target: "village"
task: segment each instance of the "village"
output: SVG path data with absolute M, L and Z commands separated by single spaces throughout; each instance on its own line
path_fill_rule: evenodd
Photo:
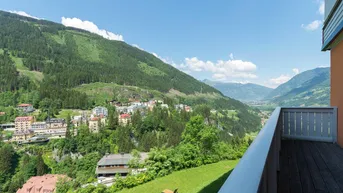
M 52 139 L 65 138 L 68 128 L 68 124 L 72 124 L 76 128 L 82 125 L 87 125 L 90 133 L 99 133 L 100 128 L 107 126 L 108 109 L 102 106 L 98 106 L 92 109 L 91 112 L 84 111 L 80 111 L 81 115 L 73 116 L 70 123 L 67 123 L 64 118 L 52 118 L 48 117 L 45 121 L 36 121 L 35 116 L 31 115 L 35 110 L 32 104 L 20 104 L 16 108 L 26 116 L 19 116 L 15 118 L 14 122 L 2 124 L 0 124 L 0 129 L 6 132 L 10 132 L 13 136 L 9 139 L 4 139 L 5 142 L 16 142 L 19 144 L 24 144 L 46 142 Z M 114 107 L 118 115 L 118 125 L 125 126 L 131 123 L 131 116 L 135 113 L 139 112 L 143 117 L 147 111 L 152 111 L 157 105 L 165 109 L 169 109 L 168 104 L 164 104 L 163 100 L 151 100 L 147 102 L 134 101 L 124 104 L 117 101 L 110 101 L 109 104 Z M 192 108 L 190 106 L 182 104 L 177 104 L 174 108 L 179 111 L 184 110 L 187 112 L 192 112 Z M 72 135 L 77 135 L 77 129 L 75 129 Z
M 52 139 L 56 139 L 65 138 L 70 127 L 67 125 L 71 124 L 74 128 L 72 133 L 75 137 L 77 134 L 77 128 L 83 125 L 87 125 L 90 133 L 99 133 L 100 129 L 106 126 L 108 122 L 108 117 L 109 113 L 107 108 L 102 106 L 98 106 L 94 108 L 89 112 L 81 110 L 80 115 L 72 116 L 69 124 L 66 119 L 60 118 L 52 118 L 48 117 L 45 121 L 36 121 L 36 118 L 32 114 L 36 111 L 32 104 L 19 104 L 16 109 L 26 116 L 19 116 L 15 118 L 14 122 L 4 124 L 0 124 L 0 129 L 6 132 L 10 132 L 13 136 L 8 139 L 4 139 L 4 142 L 9 143 L 17 143 L 18 145 L 22 145 L 40 143 L 45 143 Z M 96 184 L 103 184 L 108 186 L 112 185 L 117 175 L 125 178 L 129 173 L 135 173 L 137 174 L 146 171 L 146 168 L 133 169 L 129 168 L 129 163 L 134 157 L 129 153 L 120 153 L 116 154 L 108 154 L 100 159 L 96 167 L 96 175 L 98 179 Z M 169 109 L 168 104 L 164 104 L 163 100 L 151 100 L 147 102 L 134 101 L 129 103 L 123 104 L 117 101 L 110 101 L 108 105 L 115 107 L 117 114 L 118 124 L 125 127 L 131 123 L 131 116 L 136 113 L 140 113 L 143 118 L 147 111 L 152 111 L 157 106 L 163 109 Z M 190 106 L 182 104 L 178 104 L 173 107 L 178 111 L 192 112 L 193 110 Z M 140 162 L 147 158 L 148 154 L 144 152 L 140 152 L 138 157 Z M 51 181 L 57 180 L 57 176 L 48 176 Z

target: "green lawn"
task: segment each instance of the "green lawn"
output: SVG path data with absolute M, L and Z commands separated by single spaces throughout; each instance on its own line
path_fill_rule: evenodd
M 55 116 L 58 118 L 60 118 L 67 119 L 68 115 L 73 116 L 71 117 L 80 115 L 79 110 L 77 110 L 63 109 L 58 113 L 60 114 Z
M 152 181 L 142 185 L 136 187 L 131 189 L 125 189 L 119 193 L 161 193 L 164 189 L 168 189 L 173 190 L 177 188 L 179 193 L 213 193 L 217 192 L 225 181 L 232 170 L 238 162 L 238 160 L 231 160 L 227 161 L 223 161 L 213 164 L 206 165 L 181 171 L 175 172 L 169 175 Z
M 34 82 L 35 82 L 38 86 L 40 81 L 41 82 L 44 77 L 43 73 L 41 72 L 35 71 L 31 71 L 23 64 L 23 60 L 22 58 L 18 58 L 11 55 L 11 58 L 15 63 L 17 69 L 20 73 L 21 74 L 28 77 Z

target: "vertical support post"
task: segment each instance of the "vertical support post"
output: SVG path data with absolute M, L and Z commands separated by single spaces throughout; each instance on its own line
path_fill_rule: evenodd
M 337 132 L 338 126 L 337 128 L 338 117 L 337 119 L 338 115 L 338 111 L 337 107 L 333 107 L 333 118 L 332 122 L 333 121 L 331 125 L 331 129 L 333 141 L 335 144 L 337 141 Z

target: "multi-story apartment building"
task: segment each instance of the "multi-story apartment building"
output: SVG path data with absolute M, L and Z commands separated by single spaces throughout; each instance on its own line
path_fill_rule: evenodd
M 26 131 L 30 129 L 32 124 L 34 121 L 34 117 L 30 116 L 25 116 L 27 117 L 16 117 L 15 122 L 15 127 L 16 131 Z
M 34 133 L 39 134 L 44 134 L 48 133 L 48 130 L 46 122 L 36 122 L 32 123 L 30 131 L 31 129 Z
M 56 118 L 49 118 L 46 120 L 46 124 L 48 131 L 49 136 L 50 134 L 50 138 L 64 138 L 66 134 L 67 128 L 67 124 L 64 119 Z

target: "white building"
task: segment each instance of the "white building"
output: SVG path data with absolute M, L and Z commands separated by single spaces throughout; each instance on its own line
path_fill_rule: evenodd
M 104 107 L 98 106 L 99 107 L 95 107 L 92 111 L 92 114 L 98 117 L 103 116 L 107 117 L 108 115 L 108 109 Z
M 31 124 L 31 129 L 29 130 L 31 130 L 36 134 L 47 134 L 48 132 L 47 126 L 46 122 L 35 122 Z
M 23 111 L 21 112 L 28 113 L 32 112 L 36 109 L 34 109 L 32 104 L 21 104 L 17 106 L 18 110 Z

